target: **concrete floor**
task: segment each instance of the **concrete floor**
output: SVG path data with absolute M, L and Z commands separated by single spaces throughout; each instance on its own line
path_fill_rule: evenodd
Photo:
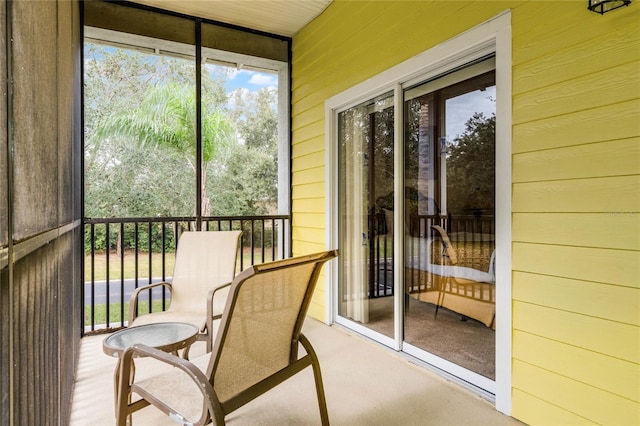
M 451 382 L 424 368 L 416 365 L 394 352 L 338 326 L 329 327 L 312 319 L 306 319 L 304 332 L 316 349 L 321 365 L 330 420 L 333 425 L 398 425 L 521 425 L 518 421 L 496 411 L 491 403 L 457 384 Z M 114 424 L 113 375 L 117 360 L 102 353 L 102 341 L 107 335 L 82 338 L 80 360 L 72 407 L 71 426 L 97 426 Z M 311 369 L 307 369 L 274 389 L 227 416 L 226 420 L 229 425 L 307 425 L 320 424 L 320 420 Z M 176 425 L 153 407 L 148 407 L 133 415 L 133 425 Z M 191 355 L 196 356 L 204 351 L 203 343 L 197 343 L 192 349 Z M 150 374 L 142 364 L 137 370 L 138 375 Z

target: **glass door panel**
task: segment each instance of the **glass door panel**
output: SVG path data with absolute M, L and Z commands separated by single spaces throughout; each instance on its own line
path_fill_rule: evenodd
M 495 74 L 484 62 L 445 77 L 405 90 L 404 180 L 405 184 L 404 204 L 406 229 L 405 238 L 405 291 L 404 342 L 421 350 L 490 379 L 495 379 L 495 334 L 494 330 L 495 300 L 494 250 L 495 246 Z
M 393 233 L 394 174 L 393 169 L 394 118 L 393 93 L 389 93 L 338 113 L 339 158 L 340 260 L 340 269 L 338 315 L 361 324 L 390 338 L 394 338 Z

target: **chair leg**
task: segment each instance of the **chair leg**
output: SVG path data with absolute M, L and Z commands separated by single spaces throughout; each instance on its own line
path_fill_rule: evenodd
M 438 295 L 434 317 L 434 319 L 437 318 L 439 307 L 442 306 L 444 297 L 444 294 L 442 290 L 439 290 Z
M 321 418 L 321 422 L 323 426 L 329 426 L 328 410 L 327 409 L 321 374 L 320 367 L 317 361 L 312 363 L 312 367 L 313 369 L 316 386 L 316 388 L 319 406 Z
M 304 335 L 300 335 L 300 341 L 303 345 L 308 355 L 311 359 L 311 364 L 313 371 L 316 388 L 316 391 L 320 410 L 321 422 L 323 426 L 329 426 L 329 420 L 327 407 L 320 367 L 319 361 L 314 349 Z
M 449 284 L 450 277 L 446 277 L 445 279 L 440 279 L 439 282 L 438 297 L 437 299 L 435 312 L 434 319 L 437 318 L 438 311 L 441 306 L 443 306 L 446 289 Z
M 135 367 L 131 358 L 126 360 L 122 359 L 119 360 L 119 372 L 118 371 L 119 379 L 117 385 L 118 388 L 116 402 L 116 424 L 120 426 L 132 425 L 131 413 L 129 411 L 129 405 L 131 401 L 130 389 L 135 375 L 134 371 Z

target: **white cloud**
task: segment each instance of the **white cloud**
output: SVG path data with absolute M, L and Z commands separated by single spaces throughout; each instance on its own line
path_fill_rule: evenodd
M 260 86 L 270 86 L 277 85 L 277 80 L 276 76 L 256 73 L 251 76 L 247 83 Z

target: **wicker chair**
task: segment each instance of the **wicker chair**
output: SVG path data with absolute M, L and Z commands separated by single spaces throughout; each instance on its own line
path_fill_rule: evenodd
M 216 288 L 229 284 L 234 278 L 241 231 L 188 231 L 179 237 L 172 283 L 161 282 L 138 288 L 131 296 L 128 327 L 161 322 L 184 322 L 196 325 L 200 330 L 198 340 L 205 340 L 209 352 L 212 346 L 211 338 L 215 313 L 221 313 L 226 301 L 226 291 L 218 291 L 214 300 L 213 292 Z M 158 286 L 167 287 L 171 292 L 171 303 L 166 311 L 150 313 L 138 316 L 137 311 L 138 299 L 141 293 Z M 188 357 L 188 349 L 184 356 Z
M 301 330 L 318 276 L 324 263 L 338 255 L 337 250 L 319 253 L 252 266 L 238 275 L 230 285 L 228 298 L 221 318 L 212 352 L 192 361 L 188 361 L 144 345 L 135 345 L 127 349 L 122 356 L 119 384 L 117 411 L 118 425 L 124 425 L 129 414 L 151 404 L 181 424 L 205 425 L 212 420 L 218 425 L 224 425 L 226 415 L 266 392 L 310 365 L 313 369 L 322 425 L 329 423 L 319 363 L 313 348 Z M 152 357 L 175 368 L 141 381 L 129 380 L 132 370 L 133 358 L 140 356 Z M 298 358 L 299 343 L 306 353 Z M 134 393 L 142 399 L 130 404 Z

